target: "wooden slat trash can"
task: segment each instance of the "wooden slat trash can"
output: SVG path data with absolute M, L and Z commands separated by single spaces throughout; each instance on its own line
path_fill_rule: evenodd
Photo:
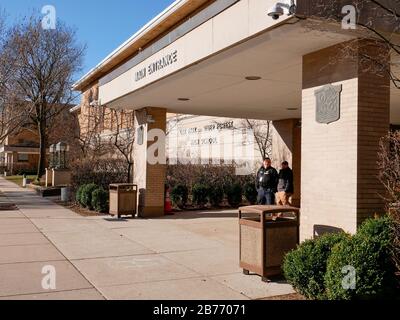
M 292 207 L 272 206 L 251 206 L 247 207 L 240 207 L 239 212 L 240 236 L 240 266 L 246 275 L 253 273 L 260 275 L 264 282 L 269 281 L 268 277 L 277 276 L 282 274 L 282 265 L 284 256 L 290 251 L 296 248 L 299 243 L 300 228 L 300 209 Z
M 138 189 L 137 185 L 131 184 L 110 184 L 110 215 L 117 215 L 119 219 L 123 216 L 130 215 L 135 218 L 137 211 L 137 193 Z

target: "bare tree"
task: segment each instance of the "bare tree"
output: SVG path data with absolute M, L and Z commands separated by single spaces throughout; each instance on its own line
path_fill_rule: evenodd
M 134 157 L 135 130 L 134 127 L 134 112 L 127 111 L 123 111 L 111 110 L 112 114 L 112 120 L 114 129 L 113 134 L 113 143 L 115 147 L 126 162 L 128 167 L 127 172 L 127 181 L 132 182 L 133 173 Z
M 99 105 L 97 100 L 98 94 L 97 88 L 92 88 L 85 93 L 80 106 L 79 123 L 79 129 L 76 138 L 79 142 L 81 153 L 80 158 L 95 163 L 101 159 L 107 161 L 121 160 L 126 166 L 126 181 L 131 182 L 132 178 L 134 159 L 133 151 L 135 139 L 134 124 L 134 112 L 128 111 L 118 111 Z
M 4 10 L 0 7 L 0 43 L 3 44 L 6 37 L 6 32 L 6 14 Z
M 247 129 L 251 131 L 254 137 L 257 147 L 257 148 L 260 153 L 261 158 L 264 159 L 267 157 L 271 157 L 272 147 L 272 121 L 260 120 L 251 120 L 247 119 L 243 121 L 242 127 Z
M 77 44 L 74 31 L 59 22 L 54 30 L 43 30 L 39 17 L 33 16 L 12 29 L 11 36 L 5 45 L 6 51 L 16 62 L 17 66 L 12 83 L 14 89 L 19 95 L 20 100 L 24 102 L 29 112 L 29 120 L 37 128 L 39 139 L 39 149 L 40 154 L 37 173 L 38 179 L 44 174 L 47 154 L 49 127 L 56 117 L 64 110 L 69 107 L 75 98 L 71 89 L 74 75 L 81 67 L 85 48 Z
M 355 0 L 351 1 L 339 0 L 309 0 L 308 6 L 299 7 L 296 15 L 303 24 L 307 30 L 336 32 L 351 35 L 355 38 L 342 45 L 336 56 L 332 59 L 331 63 L 334 64 L 343 59 L 353 59 L 358 62 L 362 72 L 366 71 L 380 75 L 384 74 L 388 75 L 392 83 L 396 88 L 400 89 L 400 0 Z M 342 23 L 346 15 L 341 12 L 346 5 L 351 5 L 355 8 L 356 18 L 353 22 L 355 29 L 343 30 Z M 371 56 L 360 44 L 359 39 L 369 39 L 365 46 L 373 46 L 378 49 Z
M 0 143 L 3 142 L 6 137 L 21 127 L 27 120 L 27 114 L 29 114 L 28 106 L 20 100 L 19 93 L 13 85 L 15 79 L 17 66 L 17 60 L 12 56 L 7 48 L 6 44 L 11 34 L 5 26 L 5 14 L 0 9 Z
M 49 124 L 48 132 L 49 132 L 48 140 L 48 144 L 52 145 L 56 144 L 61 141 L 67 144 L 69 147 L 68 157 L 73 160 L 78 159 L 81 155 L 81 151 L 79 141 L 77 137 L 79 137 L 79 125 L 77 115 L 66 108 Z M 62 130 L 59 129 L 62 128 Z
M 28 121 L 28 115 L 30 110 L 28 106 L 15 97 L 13 95 L 9 90 L 4 90 L 6 91 L 0 92 L 0 143 L 4 142 L 4 141 L 8 135 L 17 133 Z
M 104 141 L 103 136 L 105 133 L 105 124 L 104 126 L 105 119 L 112 111 L 100 106 L 83 105 L 81 108 L 81 113 L 79 116 L 79 120 L 80 130 L 76 134 L 76 138 L 79 142 L 80 150 L 81 148 L 82 157 L 87 159 L 90 158 L 92 159 L 99 158 L 109 153 L 111 148 L 110 141 Z
M 397 132 L 392 132 L 382 139 L 380 143 L 379 164 L 380 173 L 379 177 L 387 192 L 384 196 L 385 200 L 389 207 L 388 209 L 397 209 L 399 216 L 399 222 L 400 220 L 400 131 L 395 131 Z
M 380 171 L 379 178 L 386 190 L 386 194 L 383 196 L 387 205 L 388 211 L 393 218 L 397 226 L 395 230 L 396 235 L 395 252 L 394 256 L 398 267 L 400 270 L 400 131 L 392 132 L 382 139 L 380 144 L 379 163 L 379 169 Z

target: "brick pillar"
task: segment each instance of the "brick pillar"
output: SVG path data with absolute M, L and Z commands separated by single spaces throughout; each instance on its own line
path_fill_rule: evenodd
M 294 176 L 294 182 L 295 192 L 292 198 L 292 205 L 300 207 L 301 181 L 301 124 L 300 119 L 284 119 L 286 120 L 275 121 L 273 122 L 272 145 L 272 158 L 273 164 L 279 171 L 282 161 L 288 161 L 291 168 L 292 168 Z
M 302 240 L 330 231 L 339 230 L 355 233 L 358 227 L 366 218 L 371 217 L 376 213 L 383 213 L 383 202 L 380 196 L 384 191 L 377 178 L 377 157 L 379 141 L 389 130 L 390 110 L 390 81 L 387 75 L 378 73 L 375 69 L 367 69 L 363 67 L 361 57 L 366 56 L 375 57 L 378 53 L 376 45 L 360 40 L 356 44 L 355 57 L 345 58 L 337 54 L 345 44 L 340 44 L 303 56 L 302 138 L 302 189 L 301 206 L 302 210 L 301 229 Z M 316 122 L 317 99 L 315 95 L 317 90 L 329 84 L 341 85 L 340 108 L 340 119 L 327 125 Z
M 136 137 L 135 142 L 134 183 L 138 185 L 139 191 L 139 215 L 142 217 L 158 217 L 164 215 L 165 188 L 166 176 L 165 154 L 159 156 L 165 160 L 154 164 L 149 158 L 149 151 L 154 143 L 161 145 L 160 151 L 165 153 L 165 138 L 162 142 L 154 138 L 152 142 L 149 133 L 153 130 L 161 131 L 165 133 L 166 129 L 166 109 L 158 108 L 146 108 L 136 112 L 135 121 Z M 139 130 L 143 130 L 143 138 L 141 142 Z

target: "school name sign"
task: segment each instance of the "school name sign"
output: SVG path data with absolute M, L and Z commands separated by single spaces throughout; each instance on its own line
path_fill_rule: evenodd
M 167 67 L 172 65 L 178 62 L 178 51 L 176 50 L 171 53 L 167 54 L 161 58 L 151 63 L 143 68 L 139 70 L 135 73 L 135 83 L 144 79 L 148 76 L 150 76 L 162 70 Z

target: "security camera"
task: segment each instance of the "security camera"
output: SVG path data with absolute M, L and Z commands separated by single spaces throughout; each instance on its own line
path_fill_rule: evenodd
M 296 10 L 296 5 L 294 0 L 291 0 L 290 6 L 288 3 L 286 3 L 278 2 L 268 10 L 268 16 L 272 17 L 273 20 L 277 20 L 285 13 L 285 9 L 287 11 L 289 16 L 295 14 Z
M 268 12 L 268 16 L 272 17 L 273 20 L 277 20 L 284 14 L 284 10 L 282 6 L 278 3 L 271 7 L 270 10 Z

